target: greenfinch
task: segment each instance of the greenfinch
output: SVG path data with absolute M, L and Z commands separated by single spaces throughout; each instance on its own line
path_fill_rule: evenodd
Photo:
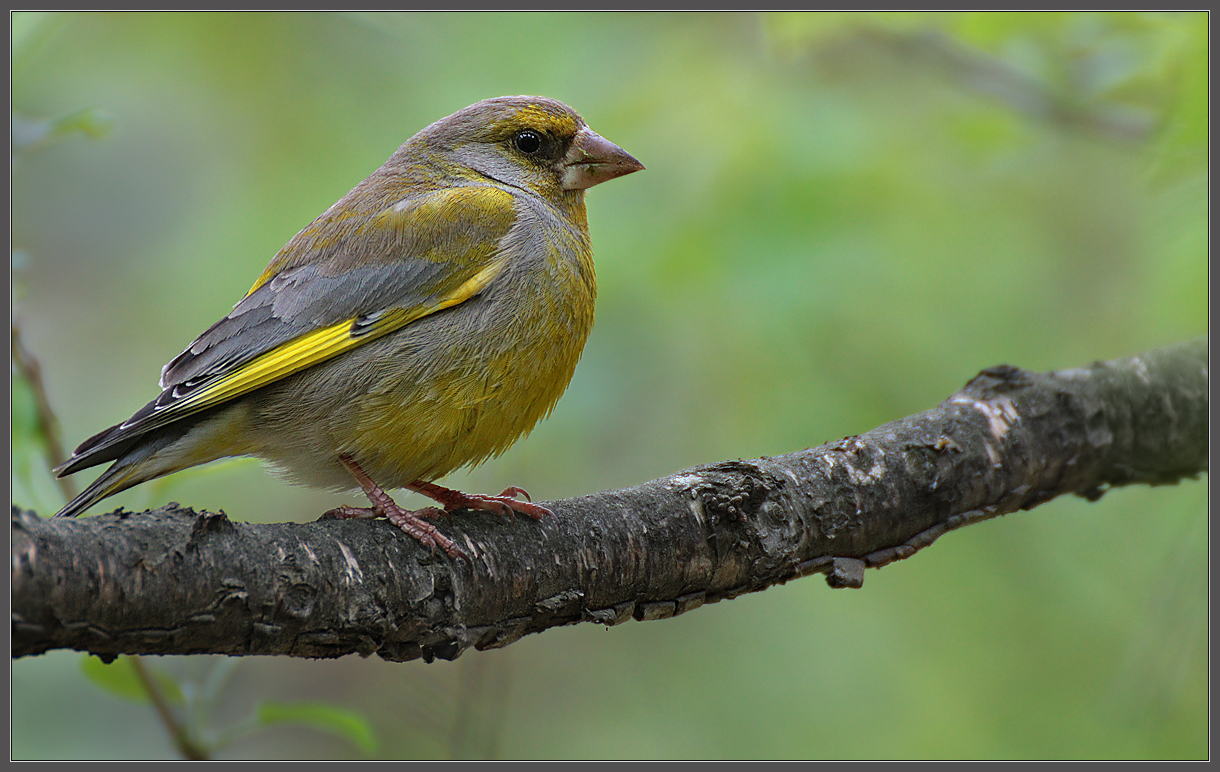
M 634 157 L 591 130 L 571 107 L 546 97 L 516 96 L 483 100 L 426 127 L 407 141 L 381 166 L 283 246 L 236 307 L 161 369 L 161 394 L 125 421 L 88 439 L 55 471 L 61 477 L 107 461 L 113 464 L 56 516 L 76 516 L 101 499 L 154 478 L 224 457 L 248 455 L 263 458 L 293 481 L 330 490 L 363 489 L 371 507 L 340 507 L 325 514 L 332 517 L 385 518 L 422 543 L 456 557 L 465 555 L 430 522 L 442 509 L 405 510 L 384 491 L 403 487 L 432 497 L 446 513 L 465 508 L 543 516 L 550 513 L 513 487 L 496 496 L 466 494 L 435 485 L 436 478 L 502 453 L 551 411 L 570 381 L 592 326 L 596 287 L 584 198 L 586 188 L 644 168 Z

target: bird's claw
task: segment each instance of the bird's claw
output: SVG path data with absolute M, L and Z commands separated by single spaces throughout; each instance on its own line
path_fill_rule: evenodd
M 386 507 L 384 516 L 398 528 L 430 548 L 433 554 L 438 546 L 452 559 L 462 558 L 471 563 L 471 558 L 424 518 L 433 518 L 445 513 L 436 507 L 429 507 L 416 511 L 409 511 L 395 504 L 391 507 Z
M 532 499 L 527 491 L 521 487 L 511 486 L 505 489 L 498 495 L 501 497 L 523 498 L 528 502 L 532 502 Z
M 467 494 L 423 481 L 417 481 L 405 487 L 436 500 L 448 512 L 464 509 L 488 511 L 512 517 L 517 513 L 525 514 L 535 519 L 539 520 L 552 514 L 549 509 L 532 503 L 527 492 L 523 489 L 515 486 L 507 488 L 498 496 L 475 494 Z M 516 496 L 524 496 L 528 501 L 519 501 Z
M 526 514 L 536 520 L 540 520 L 553 514 L 550 510 L 545 507 L 526 501 L 520 501 L 508 491 L 517 491 L 524 493 L 522 489 L 510 489 L 498 496 L 475 494 L 462 494 L 463 500 L 455 504 L 454 509 L 470 509 L 491 511 L 514 518 L 516 513 Z
M 374 519 L 381 516 L 373 507 L 357 507 L 344 505 L 324 512 L 319 518 L 319 520 L 352 519 Z

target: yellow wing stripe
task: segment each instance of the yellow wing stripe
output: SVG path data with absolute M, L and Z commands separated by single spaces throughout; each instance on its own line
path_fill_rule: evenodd
M 268 352 L 222 378 L 210 386 L 175 403 L 172 409 L 189 411 L 223 402 L 284 377 L 291 373 L 334 356 L 362 342 L 365 338 L 353 339 L 350 334 L 352 322 L 349 320 L 305 335 Z
M 465 301 L 484 290 L 504 266 L 504 261 L 498 260 L 485 267 L 451 293 L 431 305 L 391 310 L 358 336 L 351 335 L 354 318 L 308 333 L 265 353 L 207 387 L 174 403 L 169 411 L 176 414 L 188 414 L 230 400 L 388 334 L 420 318 Z

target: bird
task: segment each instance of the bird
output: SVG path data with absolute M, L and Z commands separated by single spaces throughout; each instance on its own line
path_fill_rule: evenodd
M 60 477 L 111 461 L 111 465 L 55 517 L 77 516 L 107 496 L 177 471 L 230 456 L 258 456 L 292 482 L 334 491 L 363 490 L 370 507 L 339 506 L 324 513 L 323 518 L 384 518 L 434 552 L 438 547 L 454 559 L 468 556 L 428 520 L 466 508 L 543 518 L 552 513 L 513 486 L 496 495 L 468 494 L 435 484 L 444 474 L 497 457 L 550 413 L 570 382 L 593 324 L 596 285 L 585 203 L 586 189 L 645 168 L 633 156 L 592 130 L 574 110 L 562 102 L 541 96 L 506 96 L 479 101 L 427 126 L 405 142 L 387 161 L 288 241 L 232 309 L 162 368 L 159 395 L 126 420 L 85 440 L 54 472 Z M 386 491 L 399 488 L 420 492 L 440 505 L 413 511 L 398 505 Z

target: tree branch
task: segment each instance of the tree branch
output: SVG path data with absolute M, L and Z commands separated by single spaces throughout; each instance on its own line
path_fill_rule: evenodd
M 1202 339 L 1132 357 L 1048 374 L 1002 366 L 989 368 L 935 409 L 820 447 L 785 456 L 710 464 L 631 488 L 547 503 L 557 517 L 509 522 L 487 513 L 463 513 L 440 527 L 473 557 L 473 565 L 433 555 L 383 520 L 248 524 L 172 505 L 138 515 L 121 511 L 79 520 L 46 520 L 14 508 L 11 534 L 13 658 L 65 647 L 86 650 L 107 659 L 122 654 L 215 653 L 336 657 L 355 652 L 395 660 L 454 658 L 467 648 L 492 649 L 554 626 L 590 620 L 607 625 L 666 617 L 813 573 L 825 573 L 832 587 L 860 587 L 865 567 L 880 567 L 926 547 L 947 531 L 1074 492 L 1095 501 L 1109 486 L 1171 483 L 1207 470 L 1208 340 Z

